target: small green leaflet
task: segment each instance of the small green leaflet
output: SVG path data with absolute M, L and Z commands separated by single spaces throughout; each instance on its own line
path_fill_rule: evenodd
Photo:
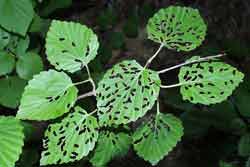
M 79 107 L 75 107 L 75 111 L 72 112 L 59 123 L 52 124 L 47 128 L 43 142 L 43 148 L 42 157 L 40 163 L 41 165 L 58 164 L 66 163 L 76 161 L 82 159 L 84 156 L 88 155 L 90 151 L 94 149 L 95 144 L 98 138 L 98 124 L 96 118 L 90 115 L 83 109 Z
M 10 34 L 0 27 L 0 50 L 4 49 L 4 47 L 6 47 L 10 40 Z
M 19 57 L 25 55 L 26 52 L 29 46 L 30 40 L 28 35 L 24 37 L 20 37 L 16 35 L 13 35 L 13 33 L 10 37 L 9 41 L 5 48 L 3 49 L 5 50 L 11 54 L 16 55 L 14 56 Z
M 155 102 L 159 94 L 160 87 L 159 86 L 161 81 L 157 73 L 151 70 L 145 69 L 134 60 L 130 60 L 128 61 L 124 61 L 116 65 L 111 69 L 107 71 L 102 80 L 98 83 L 97 94 L 97 104 L 99 120 L 101 125 L 122 124 L 126 124 L 130 122 L 135 121 L 139 118 L 145 115 L 147 111 L 151 109 Z
M 62 72 L 58 72 L 54 70 L 50 70 L 48 71 L 44 71 L 39 74 L 34 76 L 32 80 L 30 80 L 28 84 L 25 88 L 21 101 L 21 105 L 20 106 L 17 114 L 17 118 L 27 120 L 47 120 L 57 118 L 65 113 L 69 112 L 70 109 L 74 104 L 77 98 L 78 90 L 73 84 L 69 76 Z
M 188 66 L 183 66 L 180 70 L 178 78 L 179 78 L 179 82 L 183 84 L 180 89 L 181 93 L 183 97 L 183 100 L 187 100 L 195 104 L 198 103 L 206 105 L 218 103 L 223 101 L 227 99 L 231 95 L 233 91 L 242 81 L 244 77 L 244 74 L 240 72 L 235 68 L 228 64 L 216 61 L 211 61 L 207 62 L 196 63 Z M 195 56 L 190 59 L 186 61 L 189 61 L 198 59 L 201 57 Z
M 106 166 L 109 161 L 116 157 L 125 155 L 128 151 L 130 147 L 131 143 L 131 137 L 127 134 L 122 132 L 117 134 L 107 131 L 105 131 L 100 134 L 100 135 L 96 149 L 94 154 L 90 161 L 91 162 L 93 166 L 100 167 Z
M 22 38 L 18 38 L 16 49 L 14 51 L 16 55 L 20 57 L 21 56 L 25 55 L 27 49 L 28 49 L 30 42 L 29 36 L 28 35 Z
M 50 19 L 46 19 L 39 16 L 40 15 L 35 14 L 29 29 L 29 32 L 33 33 L 37 33 L 41 34 L 42 37 L 46 36 L 46 34 L 49 28 L 50 24 Z M 50 2 L 52 2 L 51 0 Z
M 25 36 L 31 22 L 33 18 L 34 12 L 32 4 L 30 0 L 1 0 L 0 3 L 0 25 L 9 31 Z
M 34 52 L 29 52 L 22 56 L 18 57 L 18 59 L 16 67 L 16 71 L 20 78 L 26 79 L 28 80 L 32 78 L 33 76 L 33 75 L 37 74 L 43 70 L 43 64 L 42 60 L 40 56 Z
M 13 109 L 17 107 L 19 105 L 22 94 L 27 83 L 26 81 L 19 78 L 15 76 L 10 76 L 12 77 L 8 77 L 0 79 L 0 104 L 6 107 L 13 108 Z
M 146 122 L 140 127 L 136 130 L 133 136 L 133 141 L 134 149 L 140 157 L 141 157 L 145 160 L 149 161 L 152 165 L 155 165 L 174 148 L 181 139 L 183 135 L 183 127 L 181 121 L 177 118 L 170 114 L 166 114 L 158 113 L 155 118 L 156 119 L 151 118 L 151 120 Z
M 0 76 L 2 76 L 8 74 L 12 72 L 15 66 L 15 57 L 12 55 L 6 52 L 2 51 L 0 51 Z
M 170 7 L 160 10 L 151 18 L 149 20 L 147 27 L 148 38 L 154 41 L 159 43 L 163 43 L 167 48 L 172 49 L 179 51 L 190 51 L 201 45 L 201 44 L 205 37 L 207 28 L 205 23 L 200 15 L 198 10 L 187 7 L 170 6 Z
M 10 37 L 9 43 L 7 45 L 4 49 L 6 52 L 14 53 L 16 55 L 17 46 L 19 45 L 19 42 L 21 38 L 20 38 L 17 36 L 12 34 Z
M 244 135 L 240 138 L 238 145 L 238 154 L 241 156 L 246 157 L 250 156 L 250 135 L 249 133 Z
M 22 148 L 24 144 L 24 139 L 23 128 L 19 120 L 18 120 L 13 117 L 8 117 L 0 116 L 0 162 L 0 166 L 3 167 L 11 167 L 15 166 L 15 162 L 18 160 L 20 155 L 22 151 Z
M 86 65 L 93 59 L 94 59 L 97 54 L 97 52 L 99 45 L 97 37 L 92 30 L 83 25 L 77 23 L 69 22 L 65 22 L 54 20 L 51 25 L 46 39 L 46 52 L 48 59 L 52 65 L 54 65 L 56 69 L 61 70 L 65 70 L 72 73 L 77 71 L 81 69 Z

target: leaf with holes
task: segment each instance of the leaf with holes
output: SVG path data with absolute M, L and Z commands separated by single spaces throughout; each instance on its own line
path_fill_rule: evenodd
M 68 71 L 72 73 L 78 71 L 86 65 L 93 59 L 94 59 L 97 54 L 97 52 L 99 45 L 97 37 L 92 30 L 83 25 L 79 24 L 80 23 L 66 22 L 59 21 L 53 20 L 46 38 L 46 53 L 51 64 L 55 66 L 56 69 L 60 70 L 64 70 Z
M 93 156 L 90 160 L 93 166 L 106 166 L 107 163 L 113 159 L 113 158 L 118 157 L 125 155 L 128 151 L 131 143 L 131 139 L 129 135 L 125 133 L 120 133 L 116 134 L 112 132 L 106 131 L 105 131 L 100 134 L 100 135 L 97 146 L 95 150 L 95 152 Z
M 179 51 L 190 51 L 201 45 L 201 44 L 205 37 L 207 28 L 205 23 L 200 15 L 198 10 L 187 7 L 170 6 L 170 7 L 160 10 L 151 18 L 149 20 L 147 27 L 148 38 L 154 41 L 159 43 L 163 43 L 167 48 L 172 49 Z
M 4 49 L 8 44 L 10 40 L 10 34 L 0 27 L 0 50 Z
M 20 78 L 27 79 L 27 80 L 32 78 L 33 76 L 33 75 L 37 74 L 43 70 L 43 64 L 42 60 L 40 56 L 34 52 L 29 52 L 24 55 L 19 57 L 18 58 L 18 59 L 16 67 L 16 71 Z
M 57 118 L 65 113 L 69 112 L 70 109 L 74 104 L 77 98 L 78 90 L 73 84 L 69 76 L 63 72 L 59 72 L 52 70 L 44 71 L 39 74 L 34 76 L 32 80 L 31 79 L 26 87 L 21 100 L 21 104 L 18 111 L 17 116 L 19 119 L 30 120 L 47 120 Z
M 139 118 L 145 115 L 146 112 L 151 109 L 155 102 L 159 94 L 160 87 L 159 86 L 161 81 L 157 73 L 151 70 L 145 69 L 135 61 L 131 60 L 132 61 L 124 61 L 116 65 L 111 69 L 107 71 L 103 78 L 99 83 L 96 91 L 97 93 L 97 103 L 98 113 L 100 124 L 104 125 L 121 124 L 126 124 L 130 122 L 135 121 Z
M 0 25 L 9 31 L 25 36 L 26 33 L 33 18 L 34 12 L 32 4 L 30 0 L 1 0 L 0 3 Z
M 8 77 L 0 79 L 0 104 L 6 107 L 13 108 L 13 109 L 17 107 L 19 105 L 22 94 L 27 83 L 26 81 L 19 78 L 15 76 L 10 76 L 12 77 Z
M 66 163 L 76 161 L 81 159 L 85 156 L 89 154 L 90 151 L 94 149 L 95 144 L 98 138 L 98 124 L 96 118 L 90 115 L 83 109 L 79 107 L 75 107 L 75 111 L 72 112 L 59 123 L 56 123 L 49 126 L 45 133 L 45 137 L 43 141 L 43 147 L 44 149 L 42 153 L 42 157 L 40 163 L 41 165 L 58 164 Z
M 23 128 L 19 120 L 18 120 L 13 117 L 8 117 L 0 116 L 0 149 L 1 147 L 0 154 L 0 166 L 5 167 L 11 167 L 15 166 L 15 162 L 18 160 L 20 155 L 22 151 L 22 148 L 24 144 L 24 137 Z
M 179 82 L 183 84 L 180 89 L 183 99 L 183 100 L 187 100 L 195 104 L 198 103 L 206 105 L 212 104 L 219 103 L 227 99 L 231 95 L 233 91 L 242 81 L 244 77 L 244 74 L 240 72 L 235 68 L 227 64 L 221 62 L 215 61 L 205 62 L 197 63 L 187 66 L 182 67 L 180 70 L 178 78 L 179 78 Z M 198 59 L 201 57 L 195 56 L 190 59 L 186 61 L 189 61 Z
M 165 114 L 159 113 L 153 119 L 151 116 L 151 120 L 146 122 L 140 127 L 136 130 L 133 136 L 133 142 L 134 148 L 137 154 L 145 160 L 149 161 L 152 165 L 155 165 L 174 148 L 181 139 L 183 135 L 183 127 L 181 121 L 177 118 L 170 114 Z
M 15 66 L 15 57 L 12 55 L 6 52 L 2 51 L 0 51 L 0 76 L 2 76 L 8 74 L 12 72 Z

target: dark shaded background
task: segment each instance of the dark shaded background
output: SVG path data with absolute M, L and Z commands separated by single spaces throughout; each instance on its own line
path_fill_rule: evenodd
M 103 49 L 99 53 L 98 57 L 91 65 L 91 69 L 97 80 L 102 73 L 116 63 L 126 59 L 135 59 L 143 64 L 153 53 L 158 46 L 157 44 L 147 40 L 145 26 L 149 17 L 159 9 L 173 5 L 189 6 L 198 9 L 206 22 L 208 26 L 208 33 L 203 45 L 191 53 L 179 52 L 179 53 L 164 49 L 160 55 L 156 58 L 152 64 L 152 68 L 157 70 L 183 62 L 187 58 L 191 55 L 197 54 L 206 55 L 211 55 L 224 52 L 228 54 L 224 60 L 233 65 L 242 71 L 248 74 L 249 70 L 250 56 L 250 1 L 246 0 L 143 0 L 73 0 L 73 5 L 68 8 L 58 10 L 52 13 L 48 18 L 54 19 L 78 21 L 91 27 L 98 35 Z M 210 126 L 203 135 L 193 136 L 185 136 L 182 141 L 165 159 L 160 162 L 157 166 L 162 167 L 218 167 L 218 160 L 225 159 L 231 162 L 236 162 L 240 167 L 243 162 L 241 158 L 237 156 L 235 149 L 237 143 L 230 145 L 231 153 L 225 156 L 224 144 L 228 142 L 230 144 L 236 142 L 239 136 Z M 125 157 L 113 161 L 107 166 L 114 167 L 148 167 L 151 165 L 141 159 L 131 150 Z M 36 130 L 24 148 L 34 148 L 40 151 L 43 132 L 47 125 L 45 122 L 40 123 L 34 122 Z M 163 104 L 161 107 L 162 112 L 171 112 L 178 116 L 185 112 L 185 109 L 174 107 L 167 102 L 166 91 L 161 92 L 161 100 Z M 130 19 L 136 26 L 137 31 L 136 35 L 129 37 L 124 33 L 124 27 Z M 173 83 L 177 82 L 176 75 L 178 71 L 174 71 L 161 77 L 165 83 Z M 100 17 L 106 9 L 110 9 L 114 12 L 106 22 L 100 21 Z M 83 161 L 77 163 L 64 165 L 65 167 L 82 166 L 90 166 L 87 162 Z M 95 105 L 95 99 L 90 99 L 81 103 L 90 107 Z M 2 114 L 9 115 L 14 115 L 15 111 L 11 111 L 5 108 L 0 108 L 1 111 L 6 111 Z M 73 76 L 76 80 L 82 78 L 82 72 Z M 205 106 L 194 106 L 196 110 L 206 110 Z M 247 124 L 248 119 L 239 115 Z M 49 63 L 44 59 L 48 69 L 50 67 Z M 40 166 L 37 161 L 34 166 Z M 41 41 L 45 41 L 41 36 Z M 43 48 L 43 56 L 45 57 Z

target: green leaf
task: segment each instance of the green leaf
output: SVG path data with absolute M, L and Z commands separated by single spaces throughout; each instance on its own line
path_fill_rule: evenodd
M 159 86 L 161 81 L 157 73 L 151 70 L 145 69 L 134 60 L 130 60 L 128 61 L 124 61 L 116 65 L 111 69 L 107 71 L 102 80 L 98 83 L 97 94 L 97 103 L 98 113 L 100 124 L 104 125 L 119 124 L 126 124 L 130 122 L 135 121 L 139 118 L 145 115 L 147 111 L 151 109 L 155 102 L 159 94 L 160 87 Z
M 0 27 L 0 50 L 4 49 L 6 47 L 10 40 L 10 34 Z
M 11 35 L 10 40 L 5 50 L 10 53 L 16 55 L 18 57 L 25 55 L 26 51 L 27 50 L 29 46 L 30 40 L 28 35 L 24 37 L 20 37 L 15 35 Z
M 21 125 L 20 121 L 16 119 L 13 117 L 8 117 L 0 116 L 0 149 L 1 147 L 0 154 L 0 166 L 5 167 L 11 167 L 15 166 L 15 162 L 19 159 L 19 155 L 21 154 L 23 145 L 24 145 L 24 139 L 23 128 Z
M 2 51 L 0 51 L 0 76 L 2 76 L 8 74 L 12 72 L 15 66 L 15 60 L 14 56 L 6 52 Z
M 35 15 L 29 29 L 29 32 L 35 33 L 39 33 L 43 35 L 41 36 L 46 36 L 46 34 L 49 28 L 50 22 L 50 20 L 48 19 L 41 18 L 39 15 L 35 14 Z M 52 1 L 55 2 L 59 2 L 57 1 Z
M 89 154 L 90 151 L 94 149 L 95 144 L 98 138 L 98 130 L 97 132 L 98 124 L 96 118 L 87 113 L 85 110 L 79 107 L 75 107 L 75 111 L 71 113 L 59 123 L 56 123 L 49 126 L 45 133 L 45 137 L 43 141 L 43 147 L 44 149 L 42 153 L 42 157 L 40 163 L 42 165 L 55 164 L 59 164 L 76 161 L 81 159 L 85 156 Z
M 213 62 L 206 62 L 196 63 L 189 66 L 184 66 L 180 69 L 179 78 L 179 82 L 183 84 L 180 90 L 183 97 L 183 100 L 187 100 L 195 104 L 198 103 L 206 105 L 212 104 L 219 103 L 227 99 L 231 95 L 233 91 L 242 81 L 244 77 L 244 74 L 240 72 L 235 68 L 228 64 L 220 62 L 215 61 Z M 186 61 L 189 61 L 198 59 L 201 57 L 195 56 L 190 59 Z
M 123 132 L 116 134 L 112 132 L 106 131 L 101 133 L 99 138 L 98 141 L 97 147 L 96 147 L 94 155 L 91 159 L 90 161 L 94 167 L 95 166 L 102 167 L 107 165 L 107 163 L 116 157 L 125 155 L 128 151 L 131 143 L 131 139 L 129 135 Z
M 69 22 L 65 22 L 54 20 L 51 25 L 46 40 L 46 53 L 51 64 L 55 66 L 56 69 L 60 70 L 64 70 L 68 71 L 72 73 L 78 71 L 86 65 L 93 59 L 94 59 L 97 54 L 97 52 L 99 45 L 97 37 L 92 30 L 83 25 L 77 23 Z
M 18 56 L 22 56 L 25 55 L 27 49 L 28 49 L 30 41 L 28 34 L 25 38 L 19 38 L 18 41 L 17 46 L 15 50 L 15 54 Z
M 63 72 L 59 72 L 52 70 L 48 71 L 44 71 L 39 74 L 34 76 L 32 80 L 31 79 L 26 87 L 21 100 L 21 104 L 18 111 L 17 116 L 19 119 L 30 120 L 47 120 L 57 118 L 65 113 L 69 112 L 70 109 L 74 104 L 77 98 L 78 89 L 72 84 L 70 77 Z
M 15 76 L 10 76 L 12 77 L 8 77 L 0 79 L 0 104 L 6 107 L 12 108 L 16 108 L 19 104 L 21 97 L 22 94 L 24 90 L 25 84 L 26 86 L 26 81 L 19 78 Z
M 238 154 L 241 156 L 245 157 L 250 156 L 250 134 L 246 134 L 242 136 L 239 141 L 238 146 Z
M 10 38 L 9 42 L 5 48 L 6 51 L 9 52 L 16 54 L 16 50 L 18 45 L 18 41 L 22 38 L 20 38 L 17 36 L 12 34 L 10 37 Z
M 34 13 L 33 7 L 31 1 L 29 0 L 1 0 L 0 3 L 0 25 L 9 31 L 25 36 L 25 35 L 32 20 Z
M 133 142 L 134 148 L 137 154 L 145 160 L 150 162 L 153 165 L 155 165 L 174 148 L 181 139 L 183 135 L 183 129 L 181 121 L 177 118 L 170 114 L 164 114 L 160 113 L 156 115 L 155 119 L 151 118 L 151 120 L 146 122 L 140 127 L 136 130 L 133 136 Z
M 149 20 L 147 27 L 148 38 L 154 41 L 159 43 L 163 43 L 167 48 L 172 49 L 179 51 L 190 51 L 201 45 L 201 44 L 205 37 L 207 28 L 204 22 L 197 9 L 193 9 L 188 7 L 171 6 L 160 10 L 151 18 Z
M 37 74 L 43 70 L 43 63 L 41 57 L 37 54 L 33 52 L 29 52 L 24 55 L 25 56 L 18 57 L 18 59 L 16 67 L 16 71 L 20 78 L 26 79 L 28 80 L 32 78 L 33 76 L 33 75 Z

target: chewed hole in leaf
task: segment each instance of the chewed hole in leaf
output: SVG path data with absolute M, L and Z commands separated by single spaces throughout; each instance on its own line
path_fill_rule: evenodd
M 99 45 L 97 37 L 92 30 L 85 26 L 78 23 L 69 22 L 65 22 L 54 20 L 52 23 L 46 39 L 46 53 L 48 57 L 49 62 L 53 65 L 59 70 L 65 70 L 72 73 L 77 71 L 84 67 L 82 65 L 83 63 L 87 65 L 90 61 L 94 59 L 97 54 L 97 52 Z
M 227 99 L 227 97 L 231 95 L 233 91 L 239 84 L 243 80 L 244 76 L 241 72 L 237 71 L 237 69 L 227 64 L 221 62 L 215 61 L 216 62 L 208 61 L 210 62 L 205 62 L 193 64 L 190 66 L 185 66 L 181 68 L 179 75 L 179 83 L 188 83 L 181 86 L 181 93 L 184 100 L 188 100 L 193 103 L 199 103 L 207 105 L 221 102 Z M 193 60 L 198 58 L 196 56 L 187 61 Z
M 172 49 L 179 51 L 189 51 L 194 49 L 199 46 L 205 37 L 206 31 L 206 25 L 203 20 L 198 11 L 198 10 L 186 7 L 171 6 L 164 9 L 159 10 L 148 22 L 147 27 L 148 38 L 154 41 L 159 43 L 163 43 L 167 48 Z
M 72 81 L 65 73 L 52 70 L 44 71 L 37 75 L 35 75 L 33 79 L 29 81 L 29 83 L 26 87 L 21 100 L 21 104 L 19 108 L 17 116 L 19 119 L 38 120 L 45 120 L 57 118 L 65 113 L 69 112 L 71 106 L 75 103 L 77 96 L 78 91 L 76 87 L 72 85 Z M 72 104 L 69 107 L 68 104 Z
M 153 105 L 159 93 L 159 89 L 160 81 L 158 74 L 155 72 L 150 70 L 144 69 L 139 64 L 134 61 L 125 61 L 116 65 L 106 73 L 103 79 L 99 82 L 97 90 L 97 101 L 98 113 L 100 120 L 101 124 L 119 124 L 128 123 L 136 120 L 140 117 L 144 115 Z M 150 96 L 152 98 L 147 98 Z
M 131 143 L 131 137 L 127 134 L 122 132 L 120 133 L 116 133 L 108 131 L 103 131 L 100 135 L 99 140 L 98 138 L 98 143 L 92 158 L 90 160 L 93 166 L 106 166 L 106 164 L 114 158 L 125 155 L 128 151 Z
M 43 149 L 41 161 L 40 160 L 41 165 L 55 164 L 59 164 L 71 162 L 81 159 L 89 153 L 94 147 L 98 137 L 98 126 L 96 118 L 88 114 L 86 111 L 79 107 L 76 107 L 74 112 L 72 112 L 59 123 L 51 124 L 47 129 L 43 142 Z
M 183 134 L 183 127 L 181 121 L 172 115 L 170 114 L 164 114 L 160 113 L 154 118 L 154 117 L 150 118 L 150 120 L 142 124 L 135 132 L 133 136 L 133 145 L 135 150 L 137 154 L 145 160 L 149 161 L 152 165 L 155 165 L 165 156 L 173 149 L 180 140 Z

